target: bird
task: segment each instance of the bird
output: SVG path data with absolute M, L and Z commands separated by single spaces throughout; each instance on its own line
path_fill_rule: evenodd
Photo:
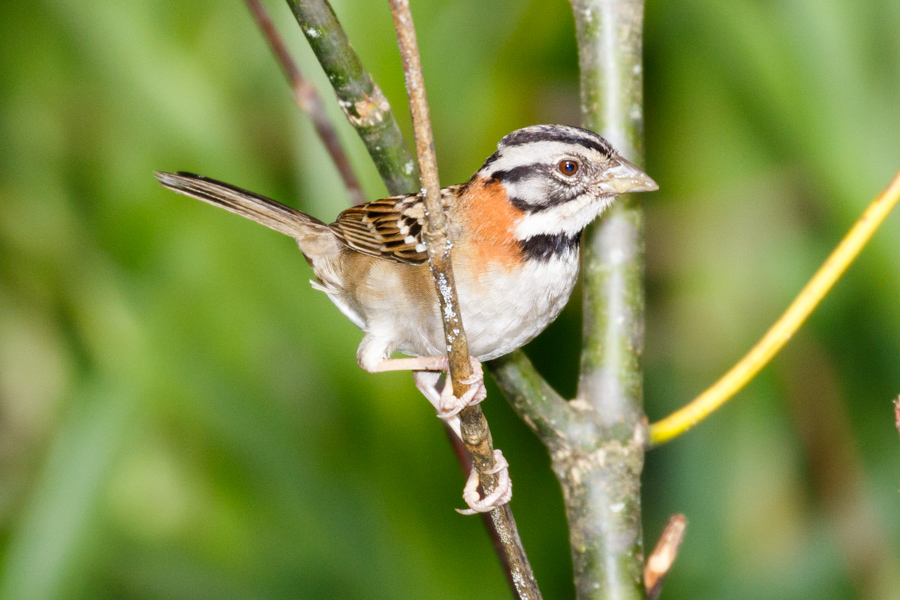
M 578 277 L 582 231 L 608 208 L 619 194 L 658 190 L 655 180 L 620 155 L 605 138 L 587 129 L 558 125 L 534 125 L 513 131 L 500 140 L 496 149 L 466 183 L 442 188 L 441 197 L 452 242 L 451 261 L 474 374 L 468 391 L 457 399 L 448 383 L 438 392 L 439 378 L 448 368 L 446 344 L 436 288 L 429 265 L 425 239 L 426 217 L 422 192 L 387 197 L 346 209 L 330 224 L 268 198 L 218 180 L 185 172 L 154 172 L 157 179 L 166 188 L 228 210 L 295 239 L 315 277 L 311 286 L 327 295 L 340 311 L 365 333 L 357 351 L 357 363 L 368 372 L 411 370 L 417 387 L 459 434 L 458 411 L 486 397 L 481 363 L 508 354 L 532 340 L 556 318 L 567 303 Z M 486 512 L 512 497 L 505 461 L 499 454 L 497 464 L 504 472 L 493 498 L 477 498 L 471 476 L 464 497 L 472 512 Z M 396 351 L 410 358 L 390 358 Z

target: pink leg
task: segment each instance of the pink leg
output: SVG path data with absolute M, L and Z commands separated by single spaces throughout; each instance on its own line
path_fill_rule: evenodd
M 437 386 L 441 373 L 429 371 L 413 371 L 413 376 L 414 382 L 417 388 L 429 401 L 440 415 L 441 409 L 442 395 Z M 446 419 L 446 423 L 450 426 L 458 437 L 462 440 L 459 417 L 457 416 Z
M 486 389 L 484 383 L 484 376 L 481 364 L 477 359 L 471 358 L 473 372 L 472 377 L 462 382 L 471 386 L 460 398 L 454 397 L 451 383 L 449 378 L 437 404 L 438 416 L 444 419 L 449 419 L 454 417 L 462 410 L 468 406 L 480 403 L 486 398 Z M 449 367 L 447 356 L 386 359 L 377 364 L 372 372 L 381 372 L 402 370 L 421 371 L 437 371 L 446 372 Z M 428 384 L 423 384 L 419 389 L 435 405 L 430 393 L 422 389 Z M 437 383 L 435 378 L 432 383 Z
M 414 371 L 437 371 L 446 372 L 450 366 L 446 356 L 435 356 L 433 357 L 401 358 L 399 359 L 386 359 L 380 362 L 372 372 L 381 372 L 407 370 Z

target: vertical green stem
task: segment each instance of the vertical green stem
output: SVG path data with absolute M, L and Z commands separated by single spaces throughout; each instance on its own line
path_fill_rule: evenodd
M 586 232 L 584 254 L 584 327 L 582 360 L 577 402 L 604 429 L 602 439 L 586 440 L 554 454 L 554 468 L 563 484 L 571 535 L 578 598 L 631 599 L 644 598 L 640 487 L 646 429 L 642 406 L 642 360 L 644 307 L 642 213 L 637 197 L 622 197 L 605 216 Z M 643 163 L 642 126 L 642 44 L 643 0 L 572 0 L 578 38 L 583 124 L 609 139 L 622 155 L 639 165 Z

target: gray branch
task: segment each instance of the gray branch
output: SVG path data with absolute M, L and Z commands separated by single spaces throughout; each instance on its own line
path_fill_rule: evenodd
M 584 236 L 584 324 L 581 368 L 577 397 L 567 404 L 542 380 L 521 352 L 492 363 L 492 372 L 518 413 L 550 449 L 554 471 L 562 485 L 569 526 L 578 599 L 630 600 L 644 598 L 640 484 L 647 433 L 642 404 L 642 354 L 644 313 L 642 213 L 637 197 L 621 197 Z M 578 39 L 583 125 L 607 138 L 625 157 L 639 165 L 643 164 L 642 89 L 642 38 L 643 0 L 572 0 Z
M 597 430 L 579 418 L 575 410 L 545 381 L 522 351 L 518 351 L 490 362 L 489 366 L 492 376 L 516 412 L 552 452 L 567 445 L 570 439 L 570 433 L 582 425 L 592 429 L 584 437 L 598 436 Z

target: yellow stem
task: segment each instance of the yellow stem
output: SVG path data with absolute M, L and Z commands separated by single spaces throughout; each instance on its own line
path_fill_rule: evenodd
M 707 417 L 731 398 L 755 376 L 789 340 L 846 270 L 900 199 L 900 172 L 898 172 L 887 187 L 869 206 L 854 226 L 820 268 L 781 317 L 764 336 L 742 359 L 714 384 L 684 407 L 650 426 L 651 445 L 658 445 L 679 436 Z

